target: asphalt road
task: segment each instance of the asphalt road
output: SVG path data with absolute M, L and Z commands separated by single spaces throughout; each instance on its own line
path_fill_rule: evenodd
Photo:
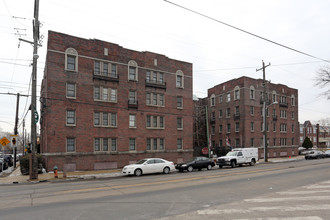
M 103 219 L 193 219 L 279 219 L 300 219 L 317 220 L 330 218 L 330 170 L 330 159 L 326 159 L 280 163 L 260 164 L 252 167 L 248 166 L 235 168 L 213 169 L 209 171 L 195 171 L 191 173 L 177 173 L 153 175 L 147 175 L 139 177 L 127 177 L 111 178 L 104 180 L 97 180 L 76 182 L 46 183 L 19 185 L 12 185 L 0 186 L 0 220 L 15 219 Z M 286 210 L 285 207 L 296 207 L 296 209 Z M 315 186 L 318 190 L 307 188 Z

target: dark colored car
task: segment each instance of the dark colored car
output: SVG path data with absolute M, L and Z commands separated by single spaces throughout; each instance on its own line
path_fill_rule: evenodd
M 186 162 L 177 164 L 175 168 L 181 172 L 182 172 L 185 170 L 187 170 L 189 172 L 193 171 L 193 169 L 196 169 L 201 170 L 202 168 L 206 168 L 209 170 L 215 165 L 214 161 L 206 157 L 195 157 L 190 160 Z
M 1 173 L 4 169 L 5 171 L 8 167 L 8 165 L 6 161 L 3 161 L 3 158 L 0 158 L 0 171 Z M 2 169 L 3 167 L 3 170 Z
M 305 156 L 306 161 L 307 160 L 310 159 L 314 159 L 325 158 L 325 154 L 321 151 L 317 150 L 313 150 L 309 151 Z
M 4 159 L 7 163 L 9 167 L 13 166 L 13 159 L 12 155 L 9 154 L 5 154 L 4 157 Z

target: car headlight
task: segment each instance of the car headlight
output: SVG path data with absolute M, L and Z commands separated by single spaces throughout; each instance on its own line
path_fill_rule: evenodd
M 183 164 L 182 167 L 186 167 L 187 165 L 188 164 Z
M 228 158 L 226 158 L 225 161 L 230 161 L 230 159 Z

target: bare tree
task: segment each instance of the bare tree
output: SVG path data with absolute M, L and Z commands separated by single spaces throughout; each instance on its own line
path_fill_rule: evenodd
M 317 76 L 315 80 L 316 81 L 315 85 L 318 86 L 320 86 L 320 88 L 324 88 L 328 87 L 328 88 L 322 95 L 326 96 L 328 100 L 329 98 L 330 100 L 330 66 L 325 66 L 321 68 L 317 71 Z

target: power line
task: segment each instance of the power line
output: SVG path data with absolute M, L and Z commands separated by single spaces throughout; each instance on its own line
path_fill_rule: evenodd
M 178 7 L 196 14 L 206 18 L 222 24 L 237 30 L 247 34 L 263 40 L 271 43 L 284 48 L 313 58 L 326 62 L 330 63 L 330 61 L 312 55 L 301 51 L 274 41 L 258 35 L 248 31 L 242 29 L 229 24 L 201 13 L 196 11 L 180 5 L 167 0 L 163 0 L 166 2 L 173 5 Z

